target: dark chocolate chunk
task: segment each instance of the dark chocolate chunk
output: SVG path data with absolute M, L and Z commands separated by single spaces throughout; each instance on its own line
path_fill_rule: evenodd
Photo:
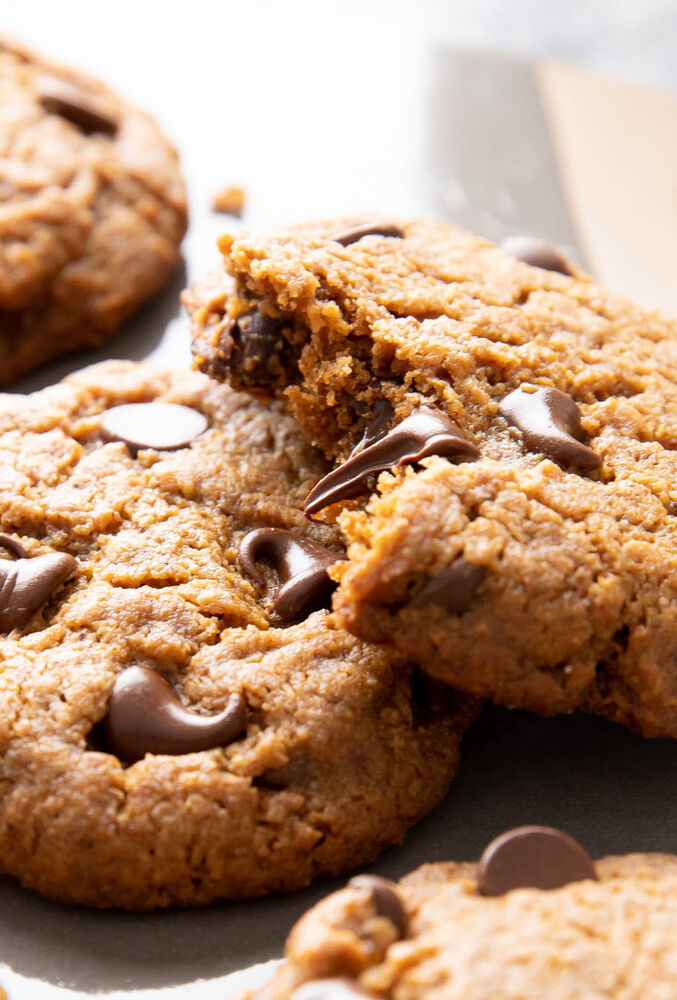
M 245 535 L 240 544 L 238 556 L 242 571 L 260 587 L 265 586 L 265 578 L 257 565 L 258 560 L 265 558 L 271 562 L 277 573 L 279 584 L 273 595 L 273 605 L 276 612 L 283 621 L 290 622 L 312 607 L 328 606 L 330 594 L 337 584 L 328 577 L 327 569 L 343 557 L 338 553 L 307 539 L 302 539 L 286 529 L 272 528 L 256 528 Z
M 545 890 L 553 890 L 574 882 L 589 879 L 597 880 L 594 863 L 583 847 L 567 834 L 549 827 L 539 826 L 522 826 L 506 832 L 491 842 L 485 850 L 479 863 L 477 882 L 479 894 L 486 896 L 500 896 L 517 888 L 535 888 Z
M 524 236 L 507 237 L 501 242 L 500 247 L 505 253 L 529 265 L 556 272 L 569 276 L 573 273 L 569 263 L 564 255 L 554 247 L 548 243 L 535 238 Z
M 365 992 L 353 981 L 346 978 L 328 978 L 309 981 L 296 988 L 290 996 L 290 1000 L 361 1000 L 372 995 Z
M 426 584 L 409 604 L 410 608 L 422 608 L 431 604 L 443 606 L 448 612 L 460 614 L 469 610 L 472 605 L 477 588 L 486 577 L 486 567 L 467 562 L 463 557 L 459 556 Z
M 408 922 L 406 913 L 395 883 L 375 875 L 359 875 L 350 879 L 348 886 L 353 888 L 369 890 L 372 894 L 374 908 L 379 915 L 389 920 L 397 929 L 400 937 L 404 937 L 407 931 Z
M 346 247 L 360 240 L 365 236 L 374 235 L 393 238 L 404 238 L 404 232 L 399 226 L 392 224 L 367 223 L 344 231 L 329 238 L 339 243 Z
M 24 626 L 51 596 L 54 591 L 77 571 L 77 561 L 68 554 L 53 552 L 31 557 L 21 544 L 3 533 L 0 537 L 0 545 L 18 557 L 16 561 L 1 559 L 0 564 L 0 631 L 5 632 Z
M 578 406 L 570 396 L 555 387 L 520 386 L 500 401 L 498 412 L 522 432 L 524 443 L 531 451 L 540 452 L 558 462 L 567 465 L 574 465 L 583 469 L 597 469 L 601 463 L 600 457 L 582 442 L 584 435 Z
M 109 440 L 121 441 L 128 445 L 133 452 L 147 448 L 158 450 L 174 450 L 186 447 L 208 427 L 208 421 L 203 414 L 190 407 L 173 403 L 157 402 L 144 402 L 120 405 L 110 409 L 103 414 L 100 426 L 103 435 Z
M 46 111 L 66 119 L 86 134 L 99 132 L 113 138 L 118 130 L 118 123 L 109 113 L 97 96 L 87 93 L 69 82 L 50 76 L 41 76 L 37 85 L 41 104 Z
M 105 725 L 108 748 L 124 762 L 133 763 L 148 754 L 180 755 L 227 745 L 244 731 L 246 723 L 246 706 L 242 695 L 235 693 L 230 696 L 224 710 L 214 716 L 204 716 L 186 708 L 168 683 L 154 671 L 142 666 L 132 666 L 121 673 L 116 680 L 111 694 Z
M 284 346 L 284 340 L 281 333 L 283 326 L 283 322 L 257 311 L 243 316 L 236 320 L 231 320 L 227 331 L 233 342 L 233 362 L 241 372 L 250 375 L 256 372 L 263 374 L 268 367 L 271 359 L 279 356 Z
M 428 406 L 420 406 L 408 417 L 372 444 L 354 450 L 346 461 L 320 480 L 307 496 L 304 509 L 309 516 L 331 504 L 359 496 L 368 491 L 370 478 L 392 467 L 417 463 L 427 456 L 438 455 L 451 459 L 475 459 L 480 455 L 477 447 L 467 439 L 462 431 L 450 418 L 440 411 Z

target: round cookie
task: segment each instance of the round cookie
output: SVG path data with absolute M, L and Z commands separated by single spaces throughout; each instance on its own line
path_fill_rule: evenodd
M 186 228 L 186 196 L 176 153 L 155 122 L 91 77 L 51 63 L 0 37 L 0 385 L 45 361 L 80 347 L 104 341 L 141 304 L 160 289 L 179 261 L 178 248 Z
M 556 831 L 532 828 L 531 847 L 511 870 L 519 878 L 499 896 L 482 896 L 482 864 L 428 864 L 396 883 L 355 879 L 310 910 L 293 929 L 287 941 L 286 959 L 255 997 L 260 1000 L 356 1000 L 366 997 L 382 997 L 391 1000 L 523 1000 L 547 997 L 551 1000 L 659 1000 L 677 992 L 674 940 L 677 932 L 677 858 L 666 855 L 632 855 L 602 859 L 593 866 L 580 846 Z M 555 845 L 548 860 L 568 863 L 568 881 L 554 889 L 529 887 L 528 874 L 539 870 L 543 838 Z M 524 831 L 516 830 L 500 839 L 514 842 Z M 526 887 L 518 887 L 520 875 Z
M 303 496 L 327 466 L 277 404 L 265 407 L 198 374 L 163 371 L 143 364 L 111 362 L 90 368 L 32 396 L 0 396 L 0 658 L 0 856 L 3 872 L 55 899 L 92 905 L 151 908 L 294 889 L 372 859 L 441 799 L 456 769 L 461 734 L 473 716 L 474 706 L 448 692 L 445 702 L 411 663 L 350 636 L 327 609 L 327 566 L 343 556 L 336 528 L 309 524 L 301 508 Z M 134 425 L 116 418 L 118 406 L 134 406 Z
M 225 267 L 237 280 L 232 296 L 215 294 L 192 308 L 195 363 L 214 377 L 279 396 L 336 465 L 305 499 L 312 518 L 340 521 L 349 543 L 348 560 L 330 571 L 340 583 L 333 605 L 345 627 L 363 638 L 389 644 L 447 683 L 482 697 L 548 714 L 583 707 L 652 736 L 677 736 L 677 342 L 677 324 L 603 289 L 558 256 L 521 244 L 509 256 L 486 241 L 439 222 L 339 221 L 221 239 Z

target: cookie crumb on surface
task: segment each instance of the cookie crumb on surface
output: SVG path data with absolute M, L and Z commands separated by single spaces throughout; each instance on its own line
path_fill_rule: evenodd
M 216 212 L 233 216 L 239 218 L 242 216 L 246 202 L 246 193 L 243 187 L 229 185 L 220 189 L 213 195 L 212 202 L 212 209 Z

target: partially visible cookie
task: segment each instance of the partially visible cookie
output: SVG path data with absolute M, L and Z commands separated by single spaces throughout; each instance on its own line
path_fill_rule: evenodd
M 605 858 L 593 864 L 577 842 L 553 829 L 533 827 L 510 831 L 490 845 L 479 864 L 427 864 L 396 884 L 369 876 L 352 879 L 346 888 L 326 898 L 301 919 L 288 937 L 285 961 L 257 995 L 257 1000 L 354 1000 L 380 996 L 392 1000 L 533 1000 L 547 996 L 550 1000 L 660 1000 L 677 994 L 677 969 L 674 943 L 677 932 L 677 858 L 666 855 L 633 855 Z
M 0 385 L 54 356 L 106 339 L 137 307 L 161 288 L 178 262 L 178 248 L 186 228 L 186 195 L 175 151 L 152 118 L 129 104 L 96 79 L 51 63 L 9 41 L 0 39 Z
M 332 585 L 326 569 L 343 555 L 337 529 L 306 522 L 301 499 L 327 465 L 277 404 L 266 407 L 194 373 L 172 373 L 141 364 L 108 362 L 31 396 L 0 395 L 0 863 L 3 872 L 55 899 L 92 905 L 148 908 L 294 889 L 372 859 L 441 799 L 456 769 L 461 734 L 475 712 L 471 703 L 431 687 L 411 663 L 350 636 L 327 609 Z
M 340 521 L 350 543 L 347 561 L 331 571 L 339 583 L 334 606 L 345 626 L 363 638 L 388 644 L 453 686 L 499 702 L 551 714 L 581 707 L 634 727 L 647 736 L 677 736 L 677 324 L 601 288 L 554 252 L 546 256 L 543 246 L 513 244 L 510 256 L 482 239 L 441 223 L 344 220 L 222 238 L 224 264 L 237 281 L 232 295 L 214 294 L 192 310 L 196 364 L 215 378 L 280 397 L 336 465 L 305 498 L 309 517 Z

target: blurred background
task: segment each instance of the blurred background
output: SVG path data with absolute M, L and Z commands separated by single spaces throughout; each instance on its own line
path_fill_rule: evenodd
M 239 223 L 211 211 L 211 196 L 224 185 L 242 185 L 248 193 L 244 224 L 254 226 L 365 211 L 443 217 L 496 240 L 512 233 L 528 232 L 556 242 L 605 283 L 642 301 L 677 312 L 671 262 L 677 255 L 677 199 L 672 164 L 677 161 L 677 97 L 644 101 L 645 86 L 677 89 L 677 4 L 671 0 L 370 0 L 257 0 L 248 4 L 231 0 L 118 0 L 114 4 L 69 0 L 4 0 L 0 28 L 51 57 L 91 71 L 156 116 L 180 150 L 190 193 L 191 226 L 183 248 L 187 271 L 177 277 L 175 291 L 216 262 L 215 236 Z M 110 347 L 109 355 L 187 361 L 185 328 L 165 302 L 164 312 L 145 311 Z M 584 77 L 559 72 L 555 59 L 641 86 L 604 89 Z M 16 385 L 22 391 L 36 388 L 99 355 L 84 354 Z

